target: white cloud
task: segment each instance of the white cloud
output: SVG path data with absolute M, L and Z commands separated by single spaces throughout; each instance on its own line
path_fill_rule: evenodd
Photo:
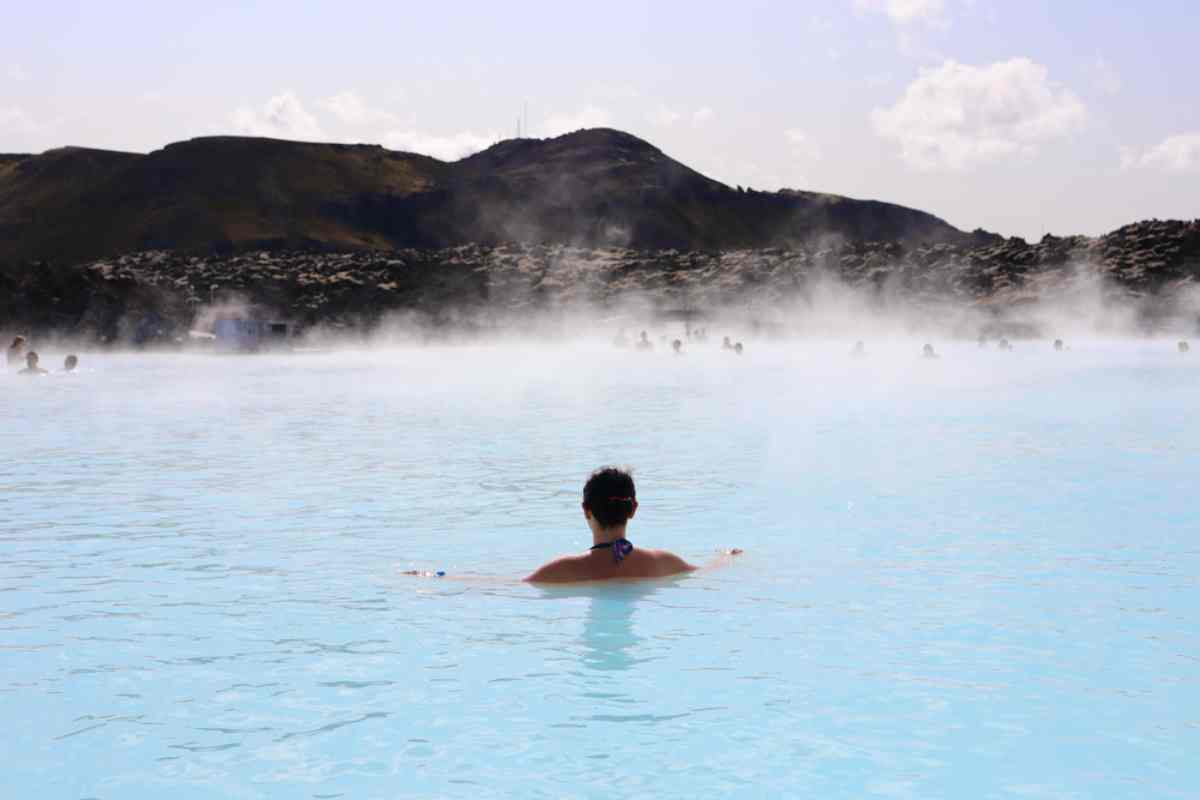
M 854 0 L 854 6 L 859 13 L 876 13 L 884 15 L 890 20 L 895 29 L 897 50 L 906 58 L 925 63 L 934 63 L 944 59 L 943 54 L 926 42 L 930 30 L 944 31 L 950 27 L 945 0 Z M 832 60 L 839 60 L 831 54 Z
M 285 91 L 269 99 L 261 109 L 243 107 L 234 112 L 232 121 L 235 129 L 240 134 L 297 140 L 319 141 L 328 139 L 314 116 L 307 111 L 298 97 L 291 91 Z
M 468 131 L 447 135 L 439 135 L 407 130 L 398 130 L 386 133 L 382 138 L 382 144 L 389 149 L 407 151 L 431 156 L 447 161 L 457 160 L 485 149 L 498 141 L 500 137 L 494 133 L 479 134 Z
M 1088 66 L 1096 89 L 1103 94 L 1112 95 L 1119 93 L 1123 85 L 1121 77 L 1109 63 L 1102 57 L 1098 57 Z
M 660 105 L 655 111 L 648 115 L 651 124 L 657 127 L 670 127 L 682 117 L 681 113 L 672 109 Z
M 1136 167 L 1157 169 L 1168 172 L 1182 173 L 1189 172 L 1200 172 L 1200 132 L 1189 132 L 1170 136 L 1157 145 L 1142 152 L 1127 148 L 1122 150 L 1122 166 L 1127 169 Z
M 308 111 L 301 99 L 292 91 L 285 91 L 269 99 L 261 109 L 242 107 L 233 114 L 234 129 L 242 134 L 297 140 L 332 142 L 378 142 L 389 149 L 413 152 L 445 160 L 456 160 L 489 147 L 501 137 L 491 132 L 478 133 L 471 131 L 442 134 L 400 128 L 401 120 L 398 116 L 374 106 L 353 91 L 344 91 L 317 103 L 317 108 L 340 123 L 354 129 L 352 133 L 331 134 L 317 117 Z
M 602 108 L 589 105 L 577 112 L 565 114 L 552 114 L 546 118 L 541 127 L 543 135 L 550 137 L 557 136 L 586 128 L 609 127 L 612 123 L 612 118 L 609 112 Z
M 22 82 L 27 81 L 30 77 L 29 73 L 22 67 L 16 64 L 12 64 L 7 67 L 4 72 L 6 78 L 11 81 L 16 82 Z
M 924 170 L 964 170 L 1008 156 L 1035 154 L 1040 143 L 1065 136 L 1081 128 L 1086 120 L 1086 107 L 1072 92 L 1049 81 L 1046 68 L 1024 57 L 985 66 L 970 66 L 947 59 L 940 67 L 920 69 L 918 78 L 907 87 L 902 97 L 890 108 L 876 108 L 872 113 L 872 123 L 878 136 L 899 142 L 903 160 L 914 168 Z
M 815 142 L 802 130 L 794 128 L 785 131 L 784 135 L 789 143 L 793 155 L 811 161 L 820 161 L 823 157 L 823 153 L 819 145 Z
M 14 106 L 4 107 L 0 106 L 0 153 L 26 152 L 44 149 L 48 130 L 47 126 L 38 122 L 30 113 L 19 107 Z
M 360 127 L 377 126 L 397 126 L 400 122 L 399 117 L 391 112 L 371 106 L 355 91 L 346 90 L 323 100 L 318 103 L 319 107 L 347 125 Z
M 808 25 L 808 31 L 813 34 L 822 35 L 829 34 L 835 27 L 831 18 L 827 16 L 814 14 L 809 16 Z
M 0 107 L 0 133 L 23 135 L 35 134 L 40 128 L 29 113 L 18 107 Z
M 584 93 L 588 96 L 598 97 L 610 100 L 634 100 L 642 97 L 642 91 L 636 86 L 629 84 L 595 83 Z
M 854 0 L 855 8 L 861 11 L 885 14 L 895 25 L 906 25 L 921 23 L 940 26 L 945 24 L 945 0 Z
M 660 105 L 656 110 L 648 115 L 649 122 L 656 127 L 670 127 L 685 119 L 694 126 L 699 126 L 709 122 L 714 115 L 713 109 L 707 106 L 702 107 L 691 112 L 680 111 Z

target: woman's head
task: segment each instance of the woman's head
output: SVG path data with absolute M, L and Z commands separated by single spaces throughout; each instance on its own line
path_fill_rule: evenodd
M 10 349 L 19 349 L 23 347 L 26 341 L 23 336 L 16 336 L 13 340 L 10 346 Z
M 615 467 L 602 467 L 591 474 L 584 487 L 582 507 L 597 523 L 602 529 L 622 526 L 632 517 L 637 508 L 636 493 L 634 482 L 629 472 Z

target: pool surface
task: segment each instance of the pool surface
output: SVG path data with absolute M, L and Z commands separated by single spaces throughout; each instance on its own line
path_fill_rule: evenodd
M 1067 354 L 1024 342 L 1012 354 L 946 341 L 936 362 L 919 359 L 920 342 L 868 343 L 868 358 L 850 359 L 848 342 L 752 343 L 740 359 L 710 344 L 678 358 L 590 346 L 437 348 L 253 357 L 82 354 L 82 374 L 31 379 L 0 372 L 0 697 L 5 796 L 58 798 L 739 797 L 1195 798 L 1200 795 L 1200 423 L 1200 353 L 1180 357 L 1168 342 L 1074 342 Z M 727 545 L 747 550 L 734 564 L 673 581 L 543 589 L 515 581 L 546 559 L 591 544 L 578 504 L 588 471 L 609 462 L 634 466 L 641 508 L 628 533 L 635 545 L 666 547 L 700 563 Z M 404 576 L 405 569 L 446 570 L 444 580 Z

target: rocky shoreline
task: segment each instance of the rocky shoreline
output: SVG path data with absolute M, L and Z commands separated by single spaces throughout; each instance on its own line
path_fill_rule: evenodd
M 526 244 L 332 253 L 260 251 L 214 257 L 152 250 L 70 266 L 19 265 L 0 271 L 0 329 L 70 337 L 98 343 L 150 345 L 178 342 L 189 330 L 205 325 L 214 308 L 235 303 L 251 305 L 302 330 L 324 329 L 368 333 L 398 313 L 428 330 L 502 328 L 539 314 L 571 309 L 609 310 L 635 303 L 649 313 L 734 311 L 745 315 L 804 298 L 817 281 L 831 281 L 875 302 L 907 305 L 915 309 L 952 304 L 1004 322 L 1014 311 L 1075 290 L 1081 278 L 1115 301 L 1129 303 L 1143 329 L 1197 327 L 1193 304 L 1200 295 L 1200 221 L 1142 221 L 1097 238 L 1048 236 L 1036 244 L 1009 238 L 980 248 L 951 244 L 914 245 L 896 242 L 822 242 L 806 247 L 703 252 Z

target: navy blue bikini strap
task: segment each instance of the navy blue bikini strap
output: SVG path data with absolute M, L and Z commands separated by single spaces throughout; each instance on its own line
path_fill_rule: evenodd
M 614 562 L 618 564 L 633 551 L 634 547 L 630 541 L 624 538 L 619 538 L 614 540 L 593 545 L 589 550 L 595 550 L 608 548 L 612 551 Z

